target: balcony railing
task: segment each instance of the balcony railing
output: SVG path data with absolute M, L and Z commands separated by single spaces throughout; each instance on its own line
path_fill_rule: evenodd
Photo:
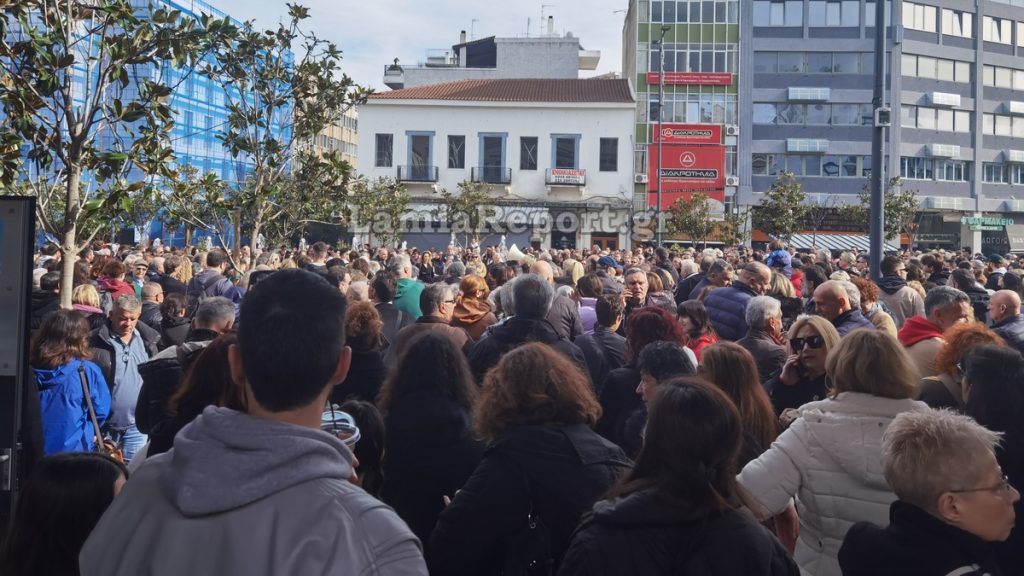
M 586 171 L 582 169 L 551 168 L 546 170 L 546 174 L 545 181 L 547 185 L 560 186 L 584 186 L 586 183 Z
M 437 182 L 439 178 L 439 170 L 437 166 L 415 165 L 410 166 L 397 166 L 397 177 L 399 181 L 406 182 Z
M 507 184 L 511 182 L 511 176 L 512 172 L 511 168 L 499 166 L 482 166 L 480 167 L 474 167 L 471 171 L 471 180 L 474 182 L 480 182 L 498 184 Z

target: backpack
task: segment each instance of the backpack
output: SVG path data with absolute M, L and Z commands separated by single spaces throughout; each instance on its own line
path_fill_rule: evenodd
M 208 279 L 203 283 L 202 290 L 197 294 L 191 292 L 188 296 L 188 313 L 189 317 L 193 317 L 200 303 L 211 295 L 208 294 L 209 289 L 216 285 L 220 280 L 224 279 L 224 276 L 220 274 L 215 274 Z

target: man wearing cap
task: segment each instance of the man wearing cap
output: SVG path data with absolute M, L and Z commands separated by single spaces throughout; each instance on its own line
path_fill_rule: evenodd
M 597 263 L 597 269 L 596 273 L 601 280 L 603 288 L 603 293 L 607 294 L 618 293 L 622 291 L 621 281 L 617 279 L 617 275 L 623 271 L 623 266 L 619 263 L 610 255 L 600 257 Z
M 1006 259 L 1001 255 L 997 254 L 993 254 L 988 257 L 988 268 L 989 270 L 988 279 L 985 285 L 985 289 L 995 291 L 1001 289 L 1001 280 L 1007 271 L 1006 266 Z

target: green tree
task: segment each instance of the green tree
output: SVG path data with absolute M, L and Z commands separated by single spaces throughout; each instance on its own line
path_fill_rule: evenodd
M 312 146 L 313 140 L 329 125 L 338 121 L 348 108 L 364 102 L 371 91 L 357 85 L 341 71 L 342 52 L 336 46 L 303 29 L 300 24 L 309 17 L 308 8 L 288 3 L 288 20 L 273 30 L 256 30 L 250 22 L 234 37 L 224 39 L 215 46 L 216 57 L 202 68 L 202 72 L 224 89 L 229 112 L 227 123 L 217 136 L 233 157 L 243 156 L 252 166 L 252 173 L 233 193 L 233 202 L 245 213 L 251 238 L 257 238 L 268 224 L 276 220 L 289 221 L 276 227 L 278 236 L 294 229 L 296 224 L 316 218 L 322 205 L 312 205 L 313 199 L 326 195 L 338 199 L 351 174 L 351 166 L 335 151 L 319 154 Z
M 689 236 L 694 245 L 700 240 L 703 248 L 706 248 L 707 240 L 715 225 L 712 221 L 709 200 L 708 196 L 702 193 L 693 193 L 689 199 L 681 197 L 669 208 L 666 223 L 666 228 L 669 234 L 683 233 Z
M 175 169 L 164 181 L 166 193 L 163 199 L 167 210 L 168 222 L 172 227 L 182 223 L 186 229 L 186 244 L 191 243 L 192 230 L 202 230 L 208 232 L 218 243 L 220 247 L 230 254 L 231 250 L 224 242 L 227 232 L 226 227 L 235 210 L 235 206 L 230 197 L 228 185 L 213 173 L 200 175 L 198 169 L 189 164 L 183 164 Z
M 455 234 L 461 233 L 463 237 L 463 244 L 467 245 L 470 238 L 475 242 L 480 242 L 482 234 L 485 230 L 487 219 L 494 216 L 493 201 L 489 195 L 490 185 L 482 182 L 463 181 L 457 184 L 458 192 L 453 194 L 445 188 L 441 192 L 441 207 L 435 211 L 435 215 L 446 220 Z
M 401 238 L 401 219 L 407 210 L 409 203 L 409 195 L 402 183 L 393 178 L 382 177 L 372 182 L 365 179 L 356 179 L 349 188 L 346 210 L 348 219 L 359 226 L 367 226 L 369 230 L 369 243 L 373 244 L 375 235 L 381 246 L 391 246 Z
M 728 245 L 737 245 L 746 243 L 750 238 L 751 234 L 750 225 L 750 209 L 746 207 L 740 208 L 738 207 L 734 210 L 727 210 L 722 221 L 717 228 L 713 236 L 717 239 Z
M 920 206 L 917 196 L 917 190 L 903 188 L 901 177 L 893 177 L 887 181 L 883 196 L 885 240 L 890 241 L 898 238 L 901 233 L 913 234 L 913 225 L 916 221 Z M 858 197 L 859 203 L 855 205 L 848 205 L 842 208 L 841 213 L 846 220 L 854 224 L 866 232 L 870 230 L 870 211 L 871 199 L 870 180 L 863 187 Z
M 759 206 L 753 212 L 753 225 L 772 237 L 776 237 L 788 242 L 793 235 L 802 229 L 807 213 L 806 196 L 801 185 L 791 172 L 784 172 L 779 174 L 769 190 L 764 195 Z
M 129 0 L 51 0 L 47 2 L 9 2 L 0 6 L 0 108 L 5 119 L 0 129 L 0 187 L 10 189 L 18 179 L 24 185 L 17 188 L 39 196 L 37 218 L 44 231 L 57 237 L 64 254 L 60 305 L 70 309 L 75 255 L 108 221 L 111 215 L 130 209 L 133 195 L 147 186 L 146 179 L 168 173 L 173 157 L 168 135 L 174 123 L 168 99 L 173 89 L 161 80 L 163 70 L 170 68 L 189 70 L 198 63 L 216 38 L 234 33 L 228 20 L 205 16 L 198 20 L 184 17 L 177 11 L 160 8 L 142 15 Z M 20 161 L 23 147 L 27 166 Z

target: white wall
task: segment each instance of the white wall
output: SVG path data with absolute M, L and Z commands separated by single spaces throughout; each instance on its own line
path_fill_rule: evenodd
M 433 132 L 431 165 L 439 167 L 439 181 L 435 183 L 405 182 L 414 204 L 423 205 L 415 199 L 438 199 L 440 187 L 456 192 L 458 183 L 471 178 L 472 169 L 480 164 L 480 133 L 506 133 L 505 167 L 512 169 L 510 185 L 493 184 L 491 192 L 494 199 L 525 202 L 532 206 L 546 206 L 552 214 L 558 214 L 560 203 L 573 203 L 573 211 L 609 214 L 606 220 L 594 219 L 589 226 L 582 226 L 576 237 L 577 247 L 590 246 L 590 231 L 618 233 L 620 248 L 628 245 L 628 221 L 633 191 L 633 154 L 634 104 L 479 103 L 475 102 L 373 100 L 360 108 L 360 131 L 359 164 L 362 174 L 372 179 L 396 176 L 398 166 L 408 165 L 408 131 Z M 586 183 L 583 187 L 546 185 L 546 170 L 552 167 L 552 134 L 579 134 L 579 168 L 586 170 Z M 599 138 L 618 138 L 617 172 L 599 171 Z M 461 135 L 466 137 L 465 169 L 447 168 L 447 139 L 449 135 Z M 394 134 L 393 167 L 375 167 L 376 139 L 377 133 Z M 520 170 L 520 136 L 538 137 L 537 170 Z M 545 247 L 550 247 L 551 235 L 547 234 L 542 242 Z M 580 210 L 579 203 L 587 203 L 586 210 Z M 610 210 L 601 210 L 605 206 L 614 207 Z

